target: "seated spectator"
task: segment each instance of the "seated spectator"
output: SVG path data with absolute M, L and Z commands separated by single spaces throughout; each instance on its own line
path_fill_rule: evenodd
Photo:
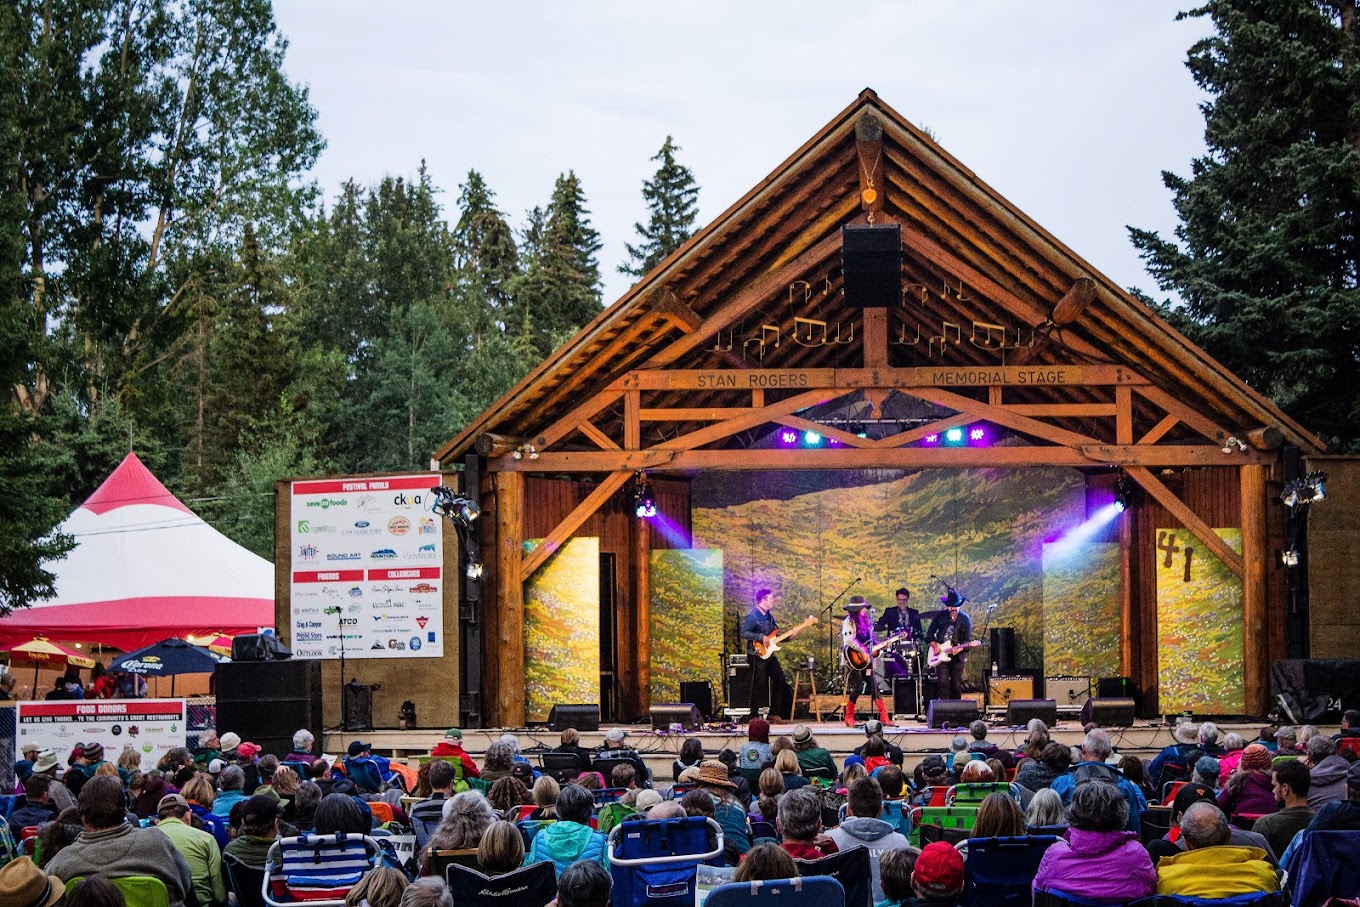
M 66 881 L 76 877 L 99 873 L 112 878 L 134 875 L 155 877 L 166 885 L 170 907 L 183 907 L 192 890 L 192 877 L 188 863 L 164 833 L 156 829 L 141 829 L 128 824 L 125 817 L 123 786 L 116 778 L 96 777 L 86 782 L 81 791 L 78 804 L 83 833 L 54 856 L 46 865 L 47 872 Z
M 409 884 L 409 880 L 404 873 L 397 869 L 380 865 L 366 872 L 345 896 L 345 907 L 399 907 L 403 895 Z
M 457 794 L 444 803 L 442 820 L 430 836 L 426 847 L 417 854 L 422 876 L 427 873 L 430 853 L 437 850 L 460 850 L 478 847 L 485 831 L 498 818 L 486 798 L 475 790 Z M 582 790 L 585 797 L 590 795 Z
M 445 732 L 442 740 L 431 749 L 430 755 L 433 760 L 440 760 L 454 762 L 461 768 L 461 774 L 456 780 L 473 777 L 480 777 L 480 770 L 473 759 L 464 749 L 462 731 L 458 728 L 449 728 Z
M 1129 806 L 1128 819 L 1128 830 L 1137 832 L 1139 828 L 1139 818 L 1148 805 L 1141 790 L 1105 761 L 1113 754 L 1113 748 L 1107 733 L 1097 727 L 1086 733 L 1081 750 L 1082 760 L 1053 782 L 1052 789 L 1062 797 L 1065 804 L 1070 803 L 1073 791 L 1082 782 L 1095 780 L 1113 783 L 1117 785 Z
M 165 795 L 179 792 L 167 783 L 162 773 L 156 770 L 152 770 L 143 774 L 142 781 L 131 803 L 131 810 L 140 819 L 155 816 L 160 801 Z
M 603 750 L 595 754 L 595 760 L 608 760 L 624 759 L 634 766 L 639 786 L 650 786 L 651 775 L 640 755 L 635 749 L 625 746 L 624 742 L 627 736 L 626 731 L 621 728 L 614 727 L 607 730 L 604 736 Z
M 377 793 L 382 790 L 387 770 L 385 764 L 371 753 L 371 743 L 356 740 L 350 743 L 344 763 L 345 776 L 363 793 Z
M 568 785 L 562 789 L 557 802 L 557 821 L 544 827 L 533 837 L 525 860 L 526 864 L 549 861 L 553 863 L 560 878 L 570 865 L 582 860 L 594 862 L 603 869 L 605 865 L 605 837 L 590 827 L 594 804 L 593 796 L 577 785 Z
M 891 824 L 882 820 L 883 804 L 882 790 L 874 778 L 863 778 L 849 788 L 846 817 L 838 827 L 829 830 L 827 835 L 834 843 L 838 852 L 862 845 L 869 850 L 873 898 L 875 904 L 884 897 L 879 880 L 879 858 L 884 852 L 909 847 L 909 841 Z M 982 809 L 977 820 L 982 821 Z
M 760 774 L 764 769 L 773 765 L 774 759 L 769 742 L 769 722 L 763 718 L 753 718 L 748 725 L 748 739 L 738 750 L 738 769 L 744 778 L 751 784 L 756 783 Z
M 1001 760 L 1004 768 L 1008 768 L 1014 765 L 1014 757 L 986 739 L 988 730 L 987 722 L 976 720 L 970 724 L 969 729 L 972 739 L 968 745 L 968 750 L 973 753 L 980 754 L 987 760 L 995 758 Z
M 323 798 L 321 788 L 313 782 L 304 782 L 299 785 L 297 794 L 294 800 L 294 810 L 290 820 L 300 833 L 310 833 L 314 830 L 315 814 Z
M 550 750 L 554 752 L 575 754 L 578 760 L 579 771 L 590 771 L 592 763 L 590 750 L 580 745 L 580 737 L 578 729 L 568 727 L 561 732 L 560 745 Z
M 281 761 L 310 764 L 316 757 L 311 753 L 315 742 L 315 736 L 306 729 L 299 729 L 294 734 L 292 740 L 293 750 Z
M 46 875 L 28 856 L 20 856 L 0 868 L 0 903 L 11 904 L 17 907 L 56 907 L 62 900 L 64 893 L 64 881 L 58 877 Z M 5 678 L 13 678 L 11 674 L 4 674 Z
M 1318 831 L 1360 831 L 1360 761 L 1350 765 L 1346 777 L 1348 800 L 1329 802 L 1320 808 L 1304 830 L 1305 832 Z M 1299 832 L 1293 839 L 1281 859 L 1281 865 L 1288 866 L 1290 858 L 1300 842 L 1304 832 Z
M 753 846 L 743 861 L 737 867 L 732 877 L 732 882 L 743 882 L 764 881 L 796 878 L 799 874 L 793 859 L 785 849 L 775 843 L 764 843 Z
M 1278 889 L 1275 868 L 1267 861 L 1265 851 L 1258 848 L 1230 846 L 1228 819 L 1214 803 L 1195 803 L 1185 813 L 1180 822 L 1181 838 L 1186 844 L 1187 852 L 1161 858 L 1156 869 L 1158 894 L 1212 898 L 1223 898 L 1255 892 L 1270 892 Z
M 1025 822 L 1028 829 L 1049 828 L 1066 825 L 1067 821 L 1061 797 L 1051 789 L 1046 788 L 1037 791 L 1031 799 L 1025 814 Z
M 986 761 L 978 760 L 973 760 L 964 765 L 959 777 L 959 784 L 988 783 L 998 780 L 992 768 Z
M 488 745 L 484 755 L 481 773 L 481 778 L 490 784 L 512 774 L 514 747 L 502 741 L 497 741 Z
M 56 819 L 41 828 L 38 835 L 37 858 L 39 865 L 45 868 L 54 856 L 78 837 L 83 831 L 78 807 L 71 807 L 59 813 Z
M 796 859 L 815 860 L 839 851 L 832 839 L 821 833 L 821 797 L 810 789 L 801 789 L 786 793 L 780 801 L 778 813 L 778 826 L 783 839 L 781 845 Z
M 1154 788 L 1159 791 L 1167 781 L 1188 779 L 1190 772 L 1189 754 L 1199 749 L 1199 738 L 1198 729 L 1189 719 L 1178 719 L 1173 731 L 1175 742 L 1158 753 L 1148 767 L 1147 775 Z
M 580 786 L 592 792 L 604 790 L 606 786 L 604 778 L 599 772 L 590 771 L 581 773 L 577 778 L 575 783 Z
M 965 765 L 973 759 L 972 753 L 968 751 L 968 739 L 960 735 L 956 735 L 952 739 L 948 756 L 948 767 L 952 779 L 951 783 L 957 783 Z
M 932 754 L 924 757 L 916 770 L 916 784 L 921 794 L 913 800 L 914 805 L 928 805 L 929 797 L 928 791 L 932 788 L 946 788 L 949 784 L 948 771 L 944 756 Z
M 876 907 L 912 907 L 916 903 L 912 886 L 912 875 L 920 850 L 915 846 L 884 852 L 879 859 L 879 875 L 885 899 L 878 903 Z
M 1269 751 L 1261 744 L 1253 744 L 1239 751 L 1236 768 L 1228 778 L 1217 798 L 1218 805 L 1227 815 L 1232 816 L 1240 813 L 1262 815 L 1274 812 L 1278 808 L 1271 771 L 1271 759 Z
M 571 865 L 558 874 L 558 894 L 555 907 L 607 907 L 611 902 L 612 880 L 608 871 L 602 866 L 594 861 L 582 860 Z
M 892 764 L 879 770 L 875 777 L 882 789 L 885 802 L 892 801 L 902 801 L 907 791 L 907 785 L 906 778 L 900 767 Z
M 1221 776 L 1230 776 L 1237 768 L 1242 757 L 1246 744 L 1244 739 L 1241 735 L 1234 732 L 1228 732 L 1223 739 L 1224 755 L 1218 759 Z
M 877 737 L 883 740 L 885 753 L 888 759 L 896 765 L 902 765 L 904 757 L 903 751 L 895 745 L 887 741 L 884 735 L 884 723 L 877 719 L 869 719 L 865 724 L 864 731 L 867 743 L 870 738 Z M 851 751 L 854 755 L 863 757 L 864 753 L 864 744 Z
M 273 754 L 266 754 L 258 759 L 257 764 L 261 782 L 254 792 L 255 795 L 265 795 L 281 801 L 283 796 L 274 788 L 276 775 L 280 768 L 280 761 Z
M 239 765 L 227 765 L 222 771 L 218 781 L 219 790 L 212 804 L 212 810 L 215 815 L 225 818 L 229 815 L 232 807 L 237 803 L 248 799 L 243 790 L 245 783 L 245 774 Z
M 1025 823 L 1024 816 L 1016 802 L 1009 794 L 997 791 L 986 796 L 978 809 L 973 828 L 969 835 L 969 839 L 999 837 L 1016 837 L 1025 835 Z M 968 839 L 957 843 L 956 848 L 966 860 L 968 853 Z
M 206 770 L 209 764 L 220 757 L 221 743 L 214 729 L 206 729 L 199 734 L 199 744 L 194 750 L 194 761 L 202 770 Z
M 127 907 L 127 902 L 123 893 L 112 881 L 104 876 L 96 874 L 83 879 L 71 888 L 64 903 L 66 907 Z
M 1153 790 L 1146 777 L 1146 768 L 1141 759 L 1132 755 L 1126 755 L 1120 759 L 1117 767 L 1122 774 L 1141 791 L 1149 802 L 1159 799 L 1158 792 Z
M 1051 741 L 1051 737 L 1048 727 L 1041 718 L 1033 718 L 1026 725 L 1027 735 L 1023 748 L 1016 755 L 1018 760 L 1017 765 L 1022 764 L 1024 759 L 1039 759 L 1044 749 Z
M 1310 736 L 1306 746 L 1310 777 L 1309 804 L 1315 810 L 1330 802 L 1345 800 L 1347 796 L 1346 783 L 1346 774 L 1350 764 L 1336 752 L 1336 742 L 1319 733 Z
M 917 904 L 935 907 L 951 907 L 957 905 L 964 886 L 964 859 L 954 847 L 944 842 L 933 842 L 922 849 L 916 860 L 912 873 L 912 888 L 916 895 Z
M 1200 757 L 1195 763 L 1190 779 L 1192 783 L 1201 783 L 1212 789 L 1216 796 L 1219 790 L 1219 778 L 1221 773 L 1218 761 L 1213 757 L 1205 755 Z
M 610 787 L 614 789 L 621 789 L 626 790 L 636 788 L 636 772 L 632 765 L 625 763 L 618 763 L 611 769 L 610 778 Z
M 190 823 L 193 815 L 186 799 L 179 794 L 167 794 L 158 805 L 158 823 L 156 827 L 166 835 L 185 859 L 190 868 L 193 888 L 199 907 L 209 907 L 226 904 L 227 896 L 220 849 L 212 833 L 194 828 Z
M 670 801 L 663 801 L 650 809 L 646 818 L 652 819 L 673 818 L 685 818 L 688 814 L 682 804 L 682 802 L 672 800 Z
M 369 833 L 372 827 L 372 818 L 366 807 L 353 797 L 344 793 L 334 792 L 323 797 L 315 810 L 313 832 L 318 835 L 346 834 L 365 835 Z
M 194 817 L 204 829 L 213 835 L 220 848 L 224 848 L 230 840 L 226 818 L 215 814 L 211 811 L 217 796 L 208 775 L 199 773 L 185 785 L 181 793 L 185 798 Z
M 56 777 L 59 760 L 54 750 L 50 748 L 43 748 L 37 753 L 32 768 L 32 775 L 43 775 L 49 779 L 48 792 L 50 802 L 59 811 L 76 806 L 76 800 L 68 787 Z
M 279 820 L 281 811 L 277 800 L 264 795 L 254 795 L 245 802 L 241 815 L 241 832 L 225 848 L 224 853 L 234 857 L 252 868 L 263 868 L 266 864 L 266 857 L 270 848 L 279 837 Z
M 1297 743 L 1297 735 L 1293 727 L 1282 727 L 1277 730 L 1275 735 L 1276 743 L 1276 758 L 1287 757 L 1299 757 L 1303 754 Z
M 752 807 L 750 815 L 753 820 L 769 822 L 772 826 L 777 820 L 778 800 L 785 793 L 784 781 L 782 776 L 776 768 L 767 768 L 761 774 L 759 781 L 759 794 Z
M 517 818 L 519 807 L 531 802 L 528 789 L 517 777 L 508 776 L 497 781 L 487 793 L 486 797 L 492 808 L 505 817 Z
M 532 793 L 532 799 L 536 809 L 527 817 L 534 820 L 556 819 L 556 801 L 560 791 L 560 786 L 552 777 L 545 774 L 535 783 Z
M 1074 791 L 1068 817 L 1069 831 L 1046 850 L 1033 883 L 1034 890 L 1053 891 L 1084 898 L 1130 901 L 1153 894 L 1157 885 L 1157 875 L 1150 858 L 1135 833 L 1126 830 L 1128 803 L 1114 784 L 1093 781 L 1080 786 Z
M 1251 829 L 1266 838 L 1275 853 L 1283 855 L 1296 834 L 1308 826 L 1316 812 L 1308 806 L 1307 797 L 1311 780 L 1307 766 L 1297 759 L 1284 762 L 1273 771 L 1273 796 L 1283 807 L 1257 820 Z
M 807 727 L 801 724 L 795 726 L 792 731 L 792 740 L 795 754 L 803 775 L 809 777 L 834 778 L 838 772 L 835 762 L 829 751 L 820 745 Z
M 1343 713 L 1340 725 L 1340 732 L 1333 738 L 1338 746 L 1338 751 L 1347 750 L 1360 754 L 1360 710 L 1348 709 Z
M 453 899 L 444 880 L 436 877 L 422 877 L 411 883 L 402 894 L 398 907 L 455 907 Z
M 426 780 L 430 788 L 430 795 L 412 807 L 408 814 L 416 840 L 417 849 L 423 848 L 442 819 L 444 807 L 449 798 L 453 796 L 453 788 L 458 776 L 458 768 L 450 762 L 442 759 L 432 759 L 427 765 Z
M 715 803 L 714 799 L 708 791 L 701 789 L 696 789 L 688 792 L 682 797 L 679 803 L 683 810 L 685 815 L 690 817 L 697 816 L 716 819 Z
M 837 784 L 833 785 L 838 791 L 846 792 L 851 784 L 855 781 L 868 776 L 862 757 L 853 755 L 846 759 Z
M 737 769 L 738 758 L 736 752 L 725 747 L 718 754 L 717 761 L 724 766 L 728 774 L 728 779 L 734 786 L 734 795 L 742 803 L 744 808 L 749 808 L 752 798 L 752 794 L 750 785 Z M 692 783 L 698 783 L 697 776 Z
M 893 764 L 885 755 L 885 744 L 883 738 L 879 736 L 874 736 L 865 741 L 862 750 L 862 754 L 866 771 L 872 774 L 876 769 Z
M 697 767 L 704 758 L 704 753 L 702 743 L 698 738 L 691 737 L 686 739 L 677 758 L 673 763 L 673 778 L 678 784 L 681 772 L 690 767 Z
M 802 775 L 799 761 L 795 752 L 791 749 L 782 750 L 775 758 L 774 765 L 775 770 L 780 773 L 785 790 L 794 790 L 810 784 L 809 780 Z
M 58 810 L 49 798 L 49 790 L 52 780 L 47 774 L 31 774 L 23 783 L 24 797 L 18 801 L 20 805 L 15 807 L 9 818 L 10 830 L 16 842 L 21 838 L 24 829 L 31 826 L 38 827 L 57 818 Z
M 1225 754 L 1224 748 L 1218 744 L 1220 733 L 1219 728 L 1213 722 L 1205 721 L 1199 728 L 1197 736 L 1200 750 L 1204 754 L 1217 759 Z

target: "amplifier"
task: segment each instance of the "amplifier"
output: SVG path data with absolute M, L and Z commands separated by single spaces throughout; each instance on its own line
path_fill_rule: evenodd
M 1076 676 L 1045 677 L 1045 690 L 1047 697 L 1055 701 L 1059 709 L 1081 709 L 1087 700 L 1091 698 L 1091 678 Z
M 987 695 L 988 705 L 994 708 L 999 707 L 1004 707 L 1013 699 L 1021 699 L 1028 700 L 1034 698 L 1034 678 L 1026 676 L 997 675 L 989 678 Z

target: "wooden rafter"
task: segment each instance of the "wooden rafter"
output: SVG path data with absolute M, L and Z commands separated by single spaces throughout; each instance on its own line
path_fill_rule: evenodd
M 602 449 L 607 450 L 620 450 L 620 446 L 611 439 L 607 435 L 591 422 L 587 420 L 582 422 L 578 429 L 584 435 Z
M 667 443 L 666 448 L 673 450 L 690 450 L 748 429 L 767 423 L 780 416 L 788 415 L 811 406 L 828 402 L 838 396 L 834 393 L 821 389 L 807 392 L 758 408 L 753 408 L 744 414 L 680 436 Z
M 699 330 L 703 323 L 703 319 L 668 289 L 663 289 L 648 297 L 648 308 L 671 321 L 674 325 L 687 334 Z
M 874 446 L 881 449 L 901 447 L 910 444 L 928 437 L 932 434 L 940 434 L 952 428 L 965 426 L 976 420 L 966 412 L 949 416 L 943 419 L 886 437 L 875 441 Z
M 587 520 L 620 488 L 627 482 L 632 475 L 631 471 L 618 471 L 608 476 L 559 524 L 550 531 L 536 548 L 523 558 L 518 574 L 520 583 L 527 581 L 572 535 Z
M 1132 478 L 1188 529 L 1230 569 L 1241 579 L 1244 575 L 1244 564 L 1242 556 L 1229 545 L 1201 518 L 1172 491 L 1143 466 L 1126 466 L 1126 472 Z
M 1156 443 L 1178 424 L 1180 420 L 1176 415 L 1166 415 L 1148 432 L 1137 442 L 1141 445 L 1150 445 Z
M 1003 407 L 998 407 L 955 393 L 934 388 L 913 388 L 909 392 L 912 396 L 993 422 L 999 425 L 1068 447 L 1077 447 L 1099 443 L 1098 439 L 1066 430 L 1030 417 L 1015 414 Z
M 619 400 L 623 395 L 623 391 L 604 390 L 590 398 L 542 432 L 539 437 L 544 447 L 552 445 L 578 428 L 582 424 Z
M 1139 394 L 1163 409 L 1167 414 L 1176 416 L 1179 421 L 1189 426 L 1213 442 L 1221 444 L 1229 437 L 1229 433 L 1211 420 L 1191 408 L 1159 388 L 1151 385 L 1138 387 Z
M 774 421 L 781 425 L 804 432 L 810 431 L 852 447 L 863 448 L 869 448 L 874 446 L 874 442 L 866 438 L 862 438 L 855 434 L 834 426 L 824 425 L 809 419 L 791 415 L 778 417 Z

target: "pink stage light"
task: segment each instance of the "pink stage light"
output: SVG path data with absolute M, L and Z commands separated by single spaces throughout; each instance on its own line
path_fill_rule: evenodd
M 778 442 L 785 446 L 796 446 L 800 437 L 799 432 L 789 429 L 784 429 L 779 432 Z

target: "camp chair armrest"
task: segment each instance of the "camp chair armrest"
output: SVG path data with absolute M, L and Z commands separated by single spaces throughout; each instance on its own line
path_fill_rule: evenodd
M 703 862 L 721 857 L 725 846 L 723 831 L 720 825 L 713 819 L 707 817 L 705 824 L 715 834 L 716 848 L 710 852 L 697 854 L 685 854 L 669 857 L 658 857 L 652 856 L 634 859 L 617 858 L 613 857 L 613 849 L 618 833 L 627 828 L 629 823 L 620 823 L 610 830 L 605 845 L 606 862 L 611 866 L 632 867 L 646 866 L 676 862 Z

